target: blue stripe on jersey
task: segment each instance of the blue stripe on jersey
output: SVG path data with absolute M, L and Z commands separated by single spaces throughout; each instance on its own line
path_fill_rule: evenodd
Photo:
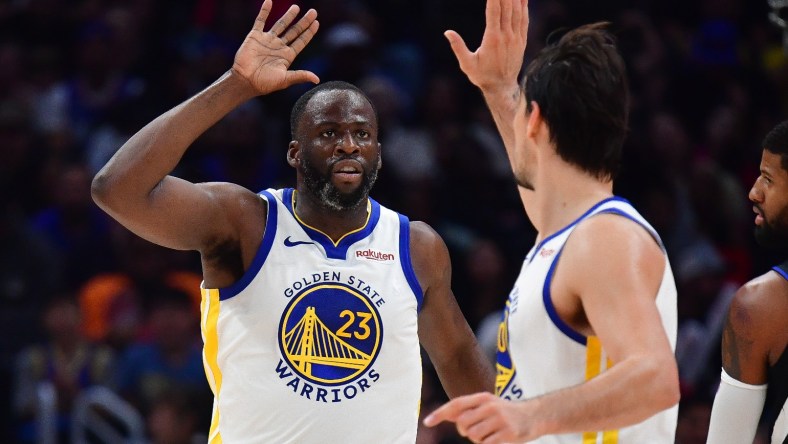
M 563 246 L 556 254 L 546 276 L 543 288 L 543 302 L 548 315 L 556 327 L 571 339 L 579 343 L 584 346 L 587 344 L 587 338 L 583 335 L 573 329 L 560 318 L 552 302 L 550 290 L 550 286 L 555 269 L 556 266 L 563 251 Z
M 543 299 L 546 310 L 553 323 L 565 334 L 571 339 L 583 345 L 587 345 L 587 339 L 585 336 L 573 329 L 560 318 L 552 302 L 550 290 L 550 286 L 555 269 L 563 250 L 563 246 L 556 254 L 546 276 L 543 291 Z M 642 227 L 653 237 L 660 247 L 663 252 L 665 252 L 665 248 L 658 234 L 651 228 L 633 216 L 617 208 L 611 208 L 600 211 L 598 214 L 616 214 L 628 218 Z M 547 238 L 538 245 L 541 246 L 547 240 L 554 237 L 577 223 L 591 213 L 602 204 L 611 201 L 620 201 L 632 205 L 625 199 L 615 196 L 603 200 L 584 213 L 585 214 L 563 229 Z M 535 252 L 541 250 L 536 248 Z M 788 280 L 788 276 L 784 275 Z
M 294 189 L 288 188 L 283 191 L 283 201 L 286 207 L 309 237 L 314 241 L 322 246 L 328 258 L 345 260 L 349 248 L 355 243 L 371 234 L 378 222 L 380 217 L 380 205 L 374 199 L 369 198 L 371 208 L 369 218 L 366 224 L 362 229 L 345 236 L 336 244 L 325 234 L 315 229 L 305 225 L 296 216 L 292 205 Z
M 776 266 L 772 267 L 772 271 L 773 270 L 779 274 L 784 278 L 787 280 L 788 280 L 788 272 L 785 270 L 784 270 L 778 266 Z
M 228 299 L 236 295 L 246 288 L 262 267 L 272 247 L 276 232 L 278 219 L 276 199 L 267 191 L 261 191 L 260 194 L 268 203 L 267 210 L 266 225 L 263 238 L 253 261 L 240 280 L 228 287 L 219 290 L 219 299 L 224 300 Z
M 423 301 L 423 293 L 413 268 L 410 253 L 410 227 L 408 218 L 402 214 L 398 214 L 400 222 L 400 226 L 399 245 L 401 266 L 407 281 L 417 300 L 418 310 L 421 309 Z
M 614 214 L 619 215 L 631 220 L 636 223 L 642 227 L 652 236 L 659 246 L 664 253 L 666 253 L 666 249 L 657 232 L 636 218 L 629 214 L 619 209 L 615 208 L 611 208 L 599 212 L 598 214 Z
M 612 201 L 622 201 L 628 203 L 630 203 L 624 199 L 617 196 L 613 196 L 602 200 L 594 205 L 571 223 L 554 233 L 550 235 L 541 241 L 537 244 L 536 248 L 533 249 L 534 255 L 530 257 L 529 264 L 536 255 L 536 252 L 540 251 L 543 245 L 549 241 L 567 230 L 573 226 L 586 217 L 600 206 L 607 202 Z

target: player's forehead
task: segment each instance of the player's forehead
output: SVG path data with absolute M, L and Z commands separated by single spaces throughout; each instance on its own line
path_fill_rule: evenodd
M 760 167 L 761 172 L 769 175 L 770 176 L 774 176 L 782 178 L 788 178 L 788 171 L 783 167 L 782 156 L 781 154 L 772 152 L 765 148 L 762 152 Z
M 317 124 L 325 122 L 335 122 L 339 123 L 348 122 L 367 122 L 371 124 L 375 124 L 375 117 L 373 108 L 367 98 L 358 92 L 350 89 L 336 89 L 317 92 L 309 101 L 304 109 L 303 118 L 303 123 L 308 123 Z

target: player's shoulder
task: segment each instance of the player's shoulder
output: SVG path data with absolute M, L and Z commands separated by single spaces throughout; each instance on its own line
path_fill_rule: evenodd
M 413 241 L 430 243 L 438 241 L 442 242 L 442 239 L 438 233 L 428 223 L 421 221 L 416 221 L 410 220 L 409 224 L 411 243 Z
M 632 255 L 643 253 L 651 255 L 661 254 L 661 250 L 653 235 L 647 228 L 634 220 L 614 213 L 601 213 L 584 219 L 578 223 L 570 237 L 570 241 L 574 250 L 580 253 L 584 251 L 592 255 L 597 255 L 601 250 L 613 255 L 617 253 Z
M 206 182 L 199 184 L 224 210 L 228 212 L 231 217 L 249 217 L 250 214 L 260 214 L 259 211 L 262 210 L 264 215 L 267 207 L 265 202 L 259 195 L 240 185 L 227 182 Z
M 747 321 L 766 321 L 776 317 L 782 319 L 788 309 L 788 281 L 775 271 L 770 271 L 752 279 L 739 288 L 732 299 L 730 310 L 732 321 L 740 320 Z
M 427 223 L 420 221 L 409 221 L 410 241 L 410 252 L 413 265 L 417 268 L 434 268 L 435 265 L 443 265 L 448 262 L 448 250 L 446 245 L 441 236 Z

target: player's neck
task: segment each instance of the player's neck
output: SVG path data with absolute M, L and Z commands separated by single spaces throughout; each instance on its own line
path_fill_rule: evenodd
M 536 193 L 536 204 L 538 208 L 539 219 L 535 224 L 539 232 L 539 237 L 543 238 L 569 225 L 594 205 L 604 199 L 613 196 L 612 189 L 613 185 L 612 181 L 602 181 L 584 172 L 573 166 L 565 163 L 559 167 L 553 168 L 545 174 L 540 174 L 535 187 Z
M 294 196 L 293 209 L 298 219 L 303 223 L 326 234 L 331 240 L 336 241 L 348 233 L 364 226 L 368 219 L 368 198 L 355 208 L 343 210 L 337 210 L 326 207 L 316 197 L 304 192 L 296 192 Z

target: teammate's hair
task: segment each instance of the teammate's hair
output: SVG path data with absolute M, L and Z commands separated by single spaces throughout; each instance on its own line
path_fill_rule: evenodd
M 566 33 L 557 42 L 547 45 L 528 66 L 521 84 L 526 100 L 526 108 L 530 113 L 533 101 L 538 103 L 542 116 L 550 130 L 551 140 L 556 146 L 557 152 L 562 159 L 601 179 L 614 179 L 620 167 L 622 146 L 627 133 L 628 120 L 629 92 L 624 63 L 617 49 L 614 36 L 604 29 L 608 24 L 600 22 L 579 27 Z
M 296 140 L 299 128 L 298 126 L 307 104 L 314 95 L 322 91 L 348 90 L 356 92 L 365 98 L 371 104 L 375 117 L 375 125 L 377 125 L 378 119 L 378 114 L 373 102 L 370 99 L 361 89 L 350 83 L 342 81 L 331 81 L 319 84 L 313 88 L 309 90 L 299 97 L 293 106 L 290 117 L 290 121 L 291 139 Z
M 781 157 L 781 167 L 788 172 L 788 121 L 783 121 L 774 127 L 765 137 L 762 144 L 763 149 L 775 154 L 779 154 Z

